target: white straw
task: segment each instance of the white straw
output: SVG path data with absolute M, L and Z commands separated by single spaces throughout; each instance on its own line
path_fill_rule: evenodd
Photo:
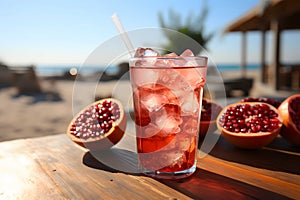
M 118 17 L 116 13 L 112 15 L 112 19 L 119 32 L 124 43 L 131 56 L 132 58 L 133 56 L 134 48 L 130 40 L 121 23 L 121 22 Z

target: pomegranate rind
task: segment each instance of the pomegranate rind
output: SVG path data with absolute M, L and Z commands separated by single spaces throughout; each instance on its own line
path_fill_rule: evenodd
M 264 97 L 255 98 L 251 97 L 247 97 L 243 99 L 239 102 L 256 102 L 267 103 L 278 109 L 278 107 L 279 107 L 281 103 L 278 101 L 277 100 Z
M 201 138 L 205 137 L 207 133 L 211 133 L 217 130 L 217 127 L 216 118 L 214 119 L 212 119 L 209 121 L 200 120 L 199 134 L 199 138 Z M 218 109 L 218 111 L 215 111 L 214 115 L 218 116 L 218 115 L 221 111 L 223 108 L 222 106 L 214 101 L 211 100 L 203 97 L 203 100 L 207 101 L 207 102 L 215 105 Z
M 293 123 L 289 113 L 289 103 L 292 99 L 296 98 L 300 98 L 300 94 L 297 94 L 293 95 L 284 100 L 279 107 L 278 110 L 283 119 L 283 126 L 281 132 L 280 130 L 280 135 L 286 140 L 290 143 L 296 146 L 300 146 L 300 132 L 297 128 L 295 124 Z
M 122 138 L 125 132 L 126 127 L 127 125 L 127 121 L 126 116 L 124 112 L 124 109 L 120 101 L 117 100 L 112 98 L 105 98 L 92 103 L 87 106 L 83 109 L 77 114 L 75 115 L 69 124 L 66 132 L 68 136 L 72 141 L 80 146 L 90 150 L 98 150 L 107 149 L 113 146 L 119 142 Z M 70 131 L 72 126 L 75 121 L 80 115 L 81 114 L 90 107 L 104 102 L 105 101 L 111 101 L 117 104 L 118 104 L 120 111 L 120 118 L 116 120 L 113 124 L 111 129 L 104 136 L 100 138 L 89 138 L 87 139 L 79 138 L 73 135 Z
M 281 129 L 282 125 L 282 121 L 283 121 L 281 116 L 277 109 L 273 106 L 269 104 L 260 102 L 240 102 L 238 103 L 230 104 L 223 109 L 220 113 L 217 119 L 217 126 L 223 137 L 232 144 L 237 147 L 245 149 L 258 149 L 263 147 L 271 143 L 278 135 Z M 252 105 L 259 104 L 265 104 L 269 106 L 270 108 L 278 113 L 278 118 L 280 122 L 279 127 L 270 132 L 245 133 L 240 132 L 240 133 L 231 132 L 223 128 L 219 123 L 220 119 L 229 107 L 233 107 L 238 105 L 242 105 L 243 104 L 248 104 L 252 106 Z

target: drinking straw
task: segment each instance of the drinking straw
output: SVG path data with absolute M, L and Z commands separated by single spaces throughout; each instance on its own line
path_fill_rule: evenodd
M 134 48 L 130 40 L 121 23 L 121 22 L 118 17 L 116 13 L 112 15 L 112 20 L 117 28 L 119 32 L 122 39 L 122 40 L 127 48 L 127 51 L 128 49 L 130 55 L 131 55 L 132 58 L 133 56 Z

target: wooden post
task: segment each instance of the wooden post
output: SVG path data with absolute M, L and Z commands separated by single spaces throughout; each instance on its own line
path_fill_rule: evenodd
M 243 31 L 242 34 L 242 45 L 241 49 L 242 47 L 241 55 L 242 53 L 241 57 L 242 61 L 241 59 L 241 74 L 244 79 L 246 76 L 246 59 L 247 49 L 246 32 Z
M 271 22 L 271 29 L 273 32 L 274 38 L 273 42 L 274 44 L 273 51 L 274 49 L 273 56 L 273 68 L 272 72 L 273 78 L 273 85 L 276 90 L 280 89 L 280 29 L 279 22 L 277 19 L 273 19 Z
M 261 82 L 263 83 L 267 83 L 267 77 L 268 75 L 266 69 L 267 71 L 266 66 L 265 58 L 266 52 L 265 53 L 266 49 L 266 31 L 263 29 L 261 33 L 262 33 L 261 48 Z

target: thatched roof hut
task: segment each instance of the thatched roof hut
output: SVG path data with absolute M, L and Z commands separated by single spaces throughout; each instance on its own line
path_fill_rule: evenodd
M 281 32 L 284 30 L 291 30 L 300 29 L 300 4 L 299 0 L 264 0 L 257 6 L 246 13 L 241 17 L 226 27 L 224 31 L 225 33 L 234 32 L 242 32 L 242 58 L 241 63 L 242 69 L 242 75 L 245 76 L 246 72 L 245 65 L 246 67 L 246 33 L 250 31 L 260 31 L 262 36 L 261 51 L 261 80 L 262 82 L 273 86 L 275 90 L 282 89 L 293 89 L 300 90 L 300 65 L 291 66 L 287 67 L 282 65 L 280 61 L 280 48 Z M 266 38 L 265 33 L 268 31 L 272 31 L 274 35 L 274 45 L 272 62 L 270 66 L 266 66 Z

